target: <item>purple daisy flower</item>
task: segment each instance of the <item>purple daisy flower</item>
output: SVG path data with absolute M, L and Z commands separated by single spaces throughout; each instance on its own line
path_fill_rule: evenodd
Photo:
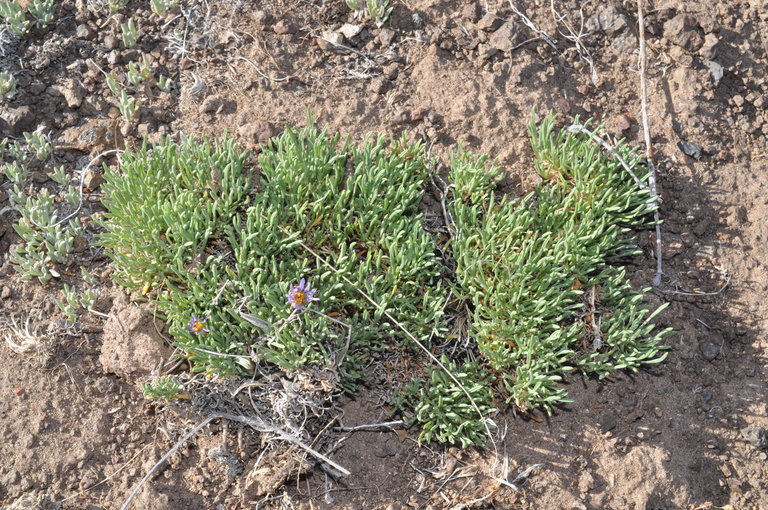
M 205 322 L 207 321 L 211 314 L 206 315 L 205 318 L 200 318 L 194 313 L 189 320 L 187 327 L 187 330 L 191 333 L 198 335 L 210 332 L 205 326 Z
M 319 301 L 319 298 L 315 297 L 316 290 L 311 287 L 311 284 L 302 278 L 298 285 L 291 284 L 289 292 L 286 296 L 289 302 L 293 307 L 295 309 L 302 310 L 312 302 Z

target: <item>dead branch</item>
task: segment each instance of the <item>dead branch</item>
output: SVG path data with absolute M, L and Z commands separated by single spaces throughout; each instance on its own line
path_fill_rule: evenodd
M 647 64 L 646 47 L 644 32 L 643 0 L 637 0 L 639 41 L 639 58 L 641 98 L 641 111 L 643 126 L 643 131 L 646 148 L 646 157 L 650 172 L 648 179 L 650 190 L 655 202 L 656 209 L 654 214 L 656 233 L 656 247 L 657 271 L 652 281 L 654 287 L 660 286 L 663 273 L 662 264 L 662 244 L 659 213 L 659 200 L 656 183 L 656 176 L 653 151 L 651 142 L 647 103 L 647 92 L 646 69 Z

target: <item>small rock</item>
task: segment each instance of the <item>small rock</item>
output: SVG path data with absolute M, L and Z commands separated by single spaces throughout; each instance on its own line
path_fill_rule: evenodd
M 511 51 L 515 44 L 515 40 L 518 33 L 518 29 L 516 24 L 512 22 L 508 22 L 503 24 L 500 28 L 492 33 L 489 38 L 488 43 L 489 46 L 503 52 Z
M 500 51 L 498 49 L 486 44 L 479 44 L 478 47 L 478 53 L 481 60 L 489 60 L 494 56 Z
M 389 91 L 392 87 L 392 83 L 381 76 L 376 78 L 372 79 L 369 87 L 370 91 L 376 94 L 382 95 Z
M 461 17 L 466 20 L 473 23 L 479 20 L 480 11 L 478 3 L 472 2 L 464 6 L 461 13 Z
M 239 135 L 247 140 L 248 143 L 257 144 L 263 144 L 268 142 L 270 138 L 271 138 L 277 134 L 277 130 L 272 123 L 265 121 L 258 121 L 245 124 L 238 130 Z
M 79 84 L 72 79 L 66 79 L 62 86 L 57 87 L 58 91 L 63 95 L 68 107 L 74 109 L 79 108 L 83 101 L 83 91 Z
M 608 414 L 604 414 L 600 420 L 599 424 L 600 428 L 603 432 L 607 432 L 616 428 L 617 424 L 617 421 L 614 415 Z
M 89 245 L 87 239 L 83 236 L 74 236 L 73 249 L 75 253 L 81 254 L 87 249 Z
M 702 154 L 702 147 L 696 143 L 680 140 L 677 145 L 679 149 L 687 155 L 697 160 L 701 158 Z
M 680 235 L 668 234 L 663 237 L 663 258 L 668 259 L 680 254 L 685 250 L 685 245 Z M 651 235 L 651 239 L 655 244 L 655 235 Z
M 621 114 L 613 118 L 613 127 L 617 132 L 622 133 L 629 130 L 631 127 L 631 122 L 630 118 L 626 115 Z
M 703 358 L 707 361 L 712 361 L 716 359 L 720 353 L 724 340 L 720 334 L 716 332 L 712 332 L 711 334 L 699 340 L 699 350 Z
M 571 110 L 571 103 L 564 97 L 558 97 L 554 102 L 555 111 L 559 114 L 564 115 L 568 115 Z
M 394 31 L 386 28 L 382 28 L 379 32 L 378 37 L 380 42 L 383 47 L 388 47 L 393 42 L 396 35 Z
M 741 431 L 740 431 L 744 439 L 758 449 L 764 449 L 768 448 L 768 435 L 763 427 L 756 426 L 744 427 Z
M 2 479 L 3 485 L 8 486 L 14 485 L 20 482 L 21 477 L 18 471 L 11 469 Z
M 614 5 L 608 5 L 596 14 L 589 18 L 586 24 L 587 31 L 593 32 L 602 31 L 609 35 L 621 31 L 627 26 L 626 19 L 619 9 Z
M 7 286 L 3 286 L 1 291 L 0 292 L 0 299 L 4 300 L 10 297 L 12 292 L 10 288 Z
M 86 152 L 94 152 L 99 153 L 104 151 L 107 146 L 114 143 L 114 138 L 110 132 L 110 122 L 106 119 L 93 119 L 80 126 L 69 128 L 63 131 L 59 137 L 59 145 L 66 145 L 68 149 L 74 149 Z
M 735 106 L 740 107 L 744 106 L 745 101 L 744 97 L 738 94 L 734 95 L 732 99 Z
M 44 83 L 40 82 L 33 82 L 28 88 L 28 90 L 30 94 L 35 96 L 39 95 L 45 91 L 46 87 Z
M 85 174 L 83 178 L 83 183 L 84 187 L 92 191 L 97 189 L 104 180 L 103 176 L 98 171 L 93 168 L 89 168 Z
M 406 109 L 402 109 L 392 117 L 391 122 L 394 125 L 401 125 L 409 123 L 411 116 L 411 112 Z
M 131 62 L 136 62 L 141 58 L 143 54 L 139 50 L 133 49 L 128 49 L 123 51 L 120 57 L 120 59 L 123 64 L 127 64 Z
M 25 131 L 33 131 L 35 128 L 35 116 L 29 106 L 22 106 L 15 108 L 9 108 L 5 113 L 0 116 L 3 122 L 0 131 L 0 135 L 5 136 L 20 136 Z
M 679 14 L 664 24 L 664 36 L 673 43 L 691 52 L 698 50 L 702 46 L 704 39 L 694 18 L 686 14 Z
M 138 307 L 128 303 L 126 297 L 122 294 L 117 300 L 104 326 L 101 354 L 99 359 L 106 373 L 113 373 L 121 377 L 145 376 L 150 374 L 166 360 L 172 351 L 166 344 L 162 336 L 159 332 L 163 326 L 156 324 L 152 312 L 145 307 Z
M 151 130 L 151 126 L 147 123 L 142 123 L 137 126 L 136 133 L 137 137 L 141 139 L 146 139 L 149 137 Z
M 30 179 L 37 184 L 43 184 L 49 181 L 50 179 L 49 175 L 43 171 L 33 171 L 30 175 Z
M 494 14 L 489 12 L 478 21 L 477 26 L 478 30 L 489 31 L 494 31 L 498 29 L 504 22 Z
M 429 114 L 429 110 L 425 108 L 415 108 L 411 113 L 410 119 L 411 123 L 416 123 L 421 121 Z
M 280 35 L 284 35 L 295 34 L 297 30 L 296 26 L 292 23 L 288 21 L 284 20 L 280 20 L 273 26 L 273 30 L 276 34 Z
M 317 39 L 318 46 L 325 51 L 338 50 L 344 42 L 344 36 L 340 33 L 332 30 L 328 30 L 322 33 L 322 37 Z
M 358 25 L 351 24 L 346 22 L 342 27 L 338 29 L 338 32 L 342 34 L 347 40 L 351 41 L 355 37 L 362 31 L 362 27 Z
M 627 30 L 619 33 L 614 36 L 610 46 L 613 52 L 618 55 L 623 54 L 629 54 L 636 49 L 637 43 L 636 37 L 632 31 Z
M 709 70 L 716 87 L 718 85 L 724 74 L 724 69 L 722 65 L 714 61 L 709 60 L 705 62 Z
M 198 110 L 200 114 L 212 114 L 216 113 L 219 108 L 223 105 L 223 99 L 219 96 L 214 94 L 209 96 L 204 99 L 200 106 Z
M 712 60 L 716 57 L 719 41 L 715 34 L 709 33 L 704 37 L 704 41 L 699 51 L 700 55 L 707 60 Z
M 76 30 L 75 34 L 78 39 L 86 40 L 90 40 L 93 34 L 88 25 L 83 23 L 84 24 L 79 24 Z
M 399 73 L 399 66 L 397 63 L 393 62 L 383 68 L 382 75 L 389 80 L 394 81 L 398 77 Z
M 636 399 L 630 395 L 626 395 L 620 399 L 620 403 L 625 407 L 629 409 L 631 409 L 635 407 L 636 403 Z
M 254 17 L 256 21 L 262 29 L 268 26 L 273 22 L 273 17 L 268 13 L 262 10 L 254 12 Z
M 120 56 L 118 52 L 114 50 L 108 53 L 106 58 L 108 63 L 111 65 L 117 65 L 120 60 Z
M 114 50 L 118 48 L 119 44 L 119 43 L 116 37 L 110 34 L 109 34 L 104 37 L 103 42 L 104 46 L 105 46 L 110 50 Z

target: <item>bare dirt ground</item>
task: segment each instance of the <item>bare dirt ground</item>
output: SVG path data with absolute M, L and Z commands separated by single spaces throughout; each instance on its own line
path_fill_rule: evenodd
M 619 373 L 603 382 L 573 377 L 567 381 L 572 402 L 548 417 L 536 413 L 521 416 L 510 409 L 499 418 L 498 452 L 416 445 L 414 431 L 335 433 L 342 441 L 331 456 L 353 474 L 336 481 L 318 467 L 263 496 L 253 488 L 253 476 L 265 485 L 299 469 L 292 456 L 266 455 L 260 472 L 247 479 L 264 448 L 262 436 L 216 422 L 185 444 L 142 490 L 133 507 L 150 509 L 243 508 L 349 508 L 756 509 L 768 507 L 767 440 L 756 437 L 759 426 L 767 430 L 768 275 L 766 173 L 768 5 L 764 0 L 717 2 L 659 1 L 647 7 L 649 111 L 662 203 L 665 279 L 650 299 L 671 304 L 658 321 L 675 329 L 666 362 L 635 374 Z M 565 126 L 577 115 L 605 122 L 607 134 L 642 145 L 637 54 L 637 19 L 635 2 L 520 1 L 513 4 L 554 41 L 554 47 L 522 22 L 510 3 L 447 0 L 398 2 L 384 28 L 355 19 L 343 1 L 184 2 L 184 10 L 159 21 L 143 2 L 134 1 L 115 18 L 94 12 L 94 2 L 63 0 L 53 28 L 32 31 L 0 61 L 17 76 L 20 94 L 0 107 L 2 136 L 16 136 L 42 126 L 59 140 L 56 156 L 73 170 L 81 170 L 93 154 L 163 134 L 233 135 L 249 147 L 265 141 L 286 125 L 305 125 L 309 109 L 317 122 L 358 140 L 368 132 L 408 133 L 427 140 L 432 155 L 444 163 L 456 144 L 493 156 L 509 175 L 504 191 L 519 196 L 536 184 L 526 130 L 532 108 L 554 111 Z M 0 307 L 3 319 L 27 320 L 49 341 L 46 352 L 22 356 L 0 342 L 0 505 L 11 508 L 117 509 L 152 465 L 200 419 L 144 400 L 137 383 L 170 353 L 145 306 L 138 310 L 109 280 L 107 261 L 95 244 L 80 244 L 77 261 L 91 267 L 101 284 L 97 310 L 128 322 L 128 333 L 92 313 L 72 325 L 52 302 L 61 295 L 61 283 L 22 282 L 9 260 L 9 246 L 19 241 L 11 226 L 16 213 L 0 216 Z M 117 69 L 150 53 L 156 70 L 175 79 L 175 89 L 148 98 L 135 125 L 124 127 L 100 70 Z M 342 397 L 338 423 L 349 426 L 388 420 L 384 403 L 389 392 L 386 374 L 373 374 L 370 386 L 354 397 Z M 655 270 L 653 233 L 639 232 L 642 254 L 630 266 L 637 286 L 649 286 Z M 510 480 L 530 466 L 538 464 L 514 490 L 488 477 L 494 462 L 507 458 Z M 123 49 L 118 27 L 128 14 L 138 21 L 140 37 L 136 50 Z M 100 213 L 97 175 L 84 210 L 89 217 Z M 356 35 L 332 35 L 346 22 L 363 28 Z M 7 180 L 0 180 L 0 209 L 6 205 Z

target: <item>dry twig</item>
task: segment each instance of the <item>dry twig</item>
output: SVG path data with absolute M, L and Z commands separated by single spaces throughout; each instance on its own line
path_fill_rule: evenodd
M 644 32 L 643 0 L 637 0 L 639 40 L 639 56 L 641 99 L 641 110 L 643 125 L 643 131 L 646 148 L 646 157 L 650 172 L 648 180 L 651 193 L 655 201 L 656 209 L 654 213 L 654 218 L 656 227 L 656 245 L 657 271 L 652 281 L 654 287 L 660 286 L 663 273 L 662 264 L 662 244 L 659 213 L 659 199 L 657 191 L 655 167 L 652 147 L 650 133 L 647 103 L 647 92 L 646 69 L 647 64 L 646 47 Z
M 524 13 L 520 11 L 512 1 L 513 0 L 509 0 L 509 4 L 514 13 L 521 19 L 522 23 L 538 35 L 537 36 L 543 40 L 559 53 L 559 51 L 555 43 L 549 35 L 544 31 L 538 28 Z
M 403 420 L 396 420 L 394 421 L 386 422 L 374 424 L 365 424 L 356 426 L 348 427 L 338 426 L 340 427 L 334 427 L 334 431 L 350 432 L 366 430 L 366 431 L 375 430 L 382 428 L 390 428 L 394 426 L 403 425 Z

